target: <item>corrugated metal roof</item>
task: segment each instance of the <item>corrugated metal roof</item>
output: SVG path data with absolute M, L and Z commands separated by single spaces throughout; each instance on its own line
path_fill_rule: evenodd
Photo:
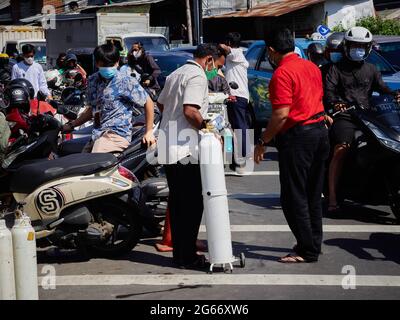
M 215 16 L 205 17 L 205 19 L 220 18 L 234 18 L 239 17 L 243 18 L 252 17 L 276 17 L 316 4 L 321 3 L 326 1 L 324 0 L 283 0 L 254 6 L 249 12 L 245 10 L 233 12 Z

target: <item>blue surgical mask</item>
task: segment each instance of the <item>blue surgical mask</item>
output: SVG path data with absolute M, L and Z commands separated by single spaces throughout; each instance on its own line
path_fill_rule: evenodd
M 342 59 L 343 55 L 341 52 L 331 52 L 330 55 L 330 59 L 332 63 L 337 63 Z
M 365 59 L 366 51 L 364 48 L 351 48 L 350 51 L 349 56 L 350 54 L 350 59 L 354 61 L 363 61 Z
M 100 75 L 104 78 L 106 79 L 110 79 L 114 77 L 117 71 L 117 68 L 115 67 L 100 67 L 99 70 Z

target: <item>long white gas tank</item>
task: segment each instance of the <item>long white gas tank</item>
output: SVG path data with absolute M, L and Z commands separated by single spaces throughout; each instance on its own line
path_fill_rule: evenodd
M 211 264 L 225 264 L 235 262 L 235 257 L 233 256 L 229 213 L 226 184 L 225 180 L 224 163 L 221 143 L 213 133 L 205 133 L 201 135 L 200 148 L 200 163 L 205 217 L 209 254 L 209 259 Z
M 35 232 L 31 225 L 29 217 L 24 216 L 24 217 L 15 220 L 15 223 L 11 231 L 12 235 L 14 251 L 14 263 L 16 287 L 16 294 L 17 300 L 39 300 L 38 291 L 37 262 Z
M 1 219 L 0 222 L 0 300 L 15 300 L 16 298 L 15 284 L 14 269 L 13 248 L 12 235 L 10 231 L 6 226 L 5 220 Z

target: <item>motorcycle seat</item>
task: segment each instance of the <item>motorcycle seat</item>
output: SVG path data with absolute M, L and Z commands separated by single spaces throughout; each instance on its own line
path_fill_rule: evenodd
M 50 181 L 68 177 L 83 176 L 93 174 L 111 167 L 117 164 L 118 160 L 114 155 L 107 153 L 82 153 L 68 156 L 53 160 L 45 160 L 21 166 L 18 170 L 12 174 L 10 184 L 10 191 L 12 192 L 28 194 L 31 193 L 40 186 Z
M 58 154 L 61 158 L 68 155 L 81 153 L 86 144 L 90 141 L 91 137 L 92 136 L 87 136 L 89 137 L 84 137 L 65 141 L 59 145 Z

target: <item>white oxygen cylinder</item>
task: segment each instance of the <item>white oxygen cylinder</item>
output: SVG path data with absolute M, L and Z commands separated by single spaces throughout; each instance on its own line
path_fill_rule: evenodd
M 11 231 L 12 235 L 14 250 L 14 267 L 15 271 L 16 293 L 17 300 L 39 300 L 38 291 L 37 262 L 36 244 L 35 237 L 35 232 L 31 225 L 29 217 L 23 216 L 15 220 L 15 223 Z
M 6 225 L 5 220 L 0 219 L 0 300 L 15 300 L 16 298 L 15 284 L 14 269 L 13 248 L 12 235 L 10 231 Z
M 211 264 L 227 264 L 235 261 L 235 257 L 233 256 L 229 213 L 227 194 L 224 169 L 224 163 L 221 143 L 213 133 L 205 133 L 201 135 L 200 148 L 200 164 L 203 194 L 204 208 L 209 254 L 209 259 Z

